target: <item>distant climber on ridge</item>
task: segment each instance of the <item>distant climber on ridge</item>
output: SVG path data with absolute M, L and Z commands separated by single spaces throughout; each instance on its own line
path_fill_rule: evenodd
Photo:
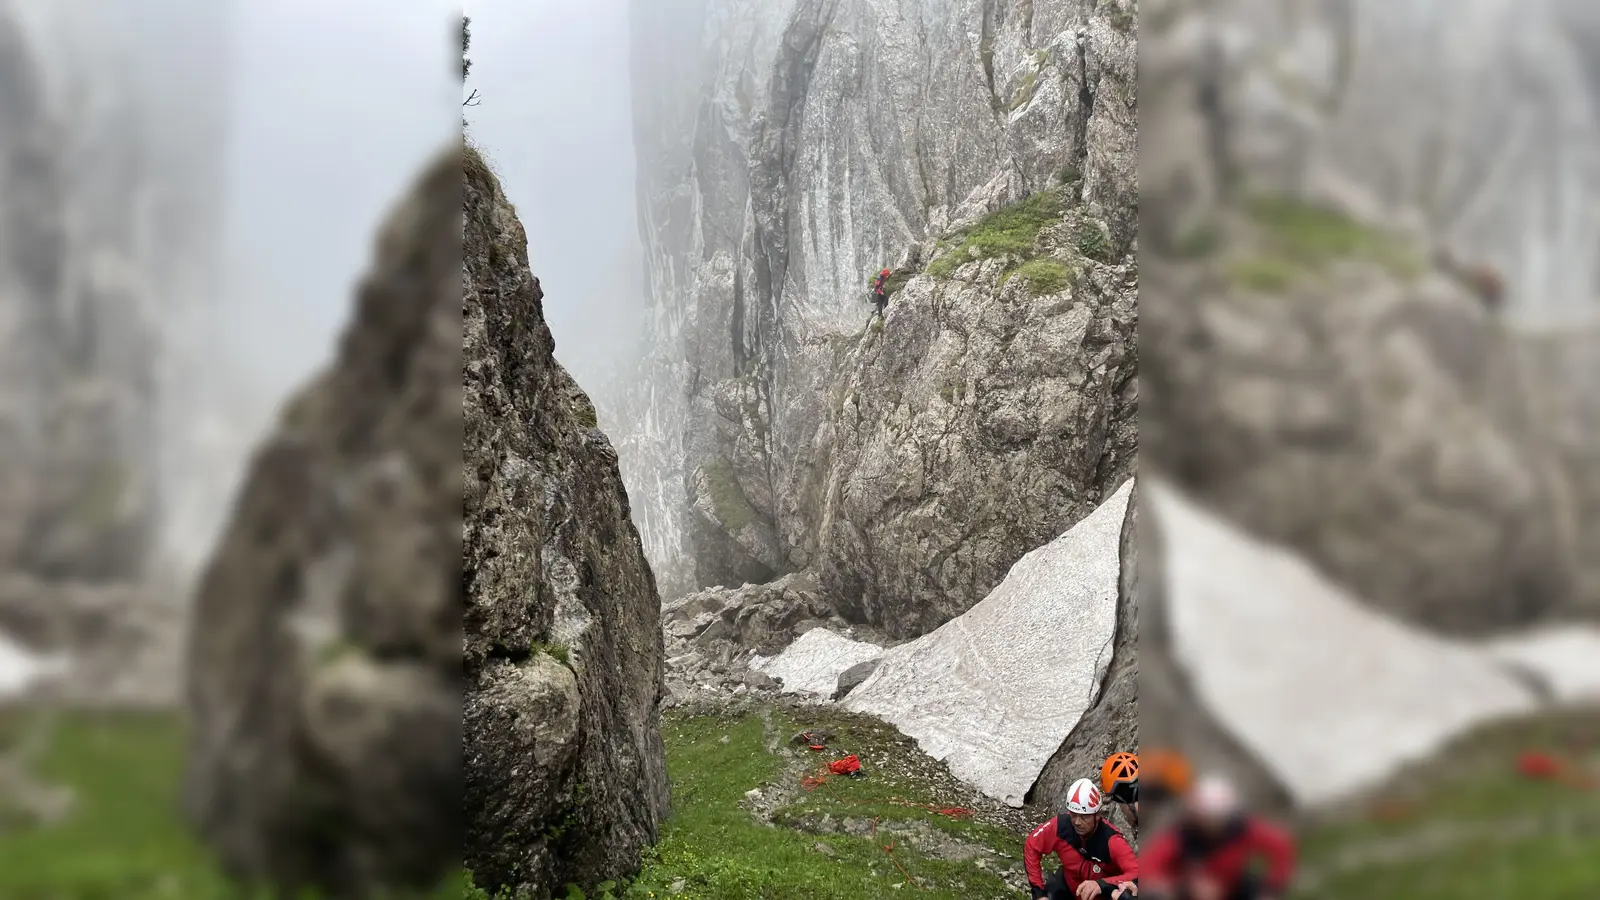
M 1089 779 L 1079 779 L 1068 789 L 1066 805 L 1061 814 L 1035 829 L 1025 841 L 1024 862 L 1033 900 L 1092 900 L 1097 897 L 1109 900 L 1122 884 L 1138 880 L 1139 862 L 1131 846 L 1121 833 L 1102 817 L 1103 794 Z M 1061 859 L 1061 869 L 1044 878 L 1041 864 L 1043 857 L 1053 853 Z
M 884 316 L 888 300 L 887 293 L 887 282 L 891 275 L 891 270 L 885 268 L 879 272 L 873 283 L 872 290 L 872 301 L 875 307 L 874 315 L 880 318 Z

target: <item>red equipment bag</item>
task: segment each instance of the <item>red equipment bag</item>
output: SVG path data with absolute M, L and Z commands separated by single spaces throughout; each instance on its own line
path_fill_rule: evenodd
M 850 755 L 841 759 L 835 761 L 829 764 L 829 768 L 832 773 L 836 775 L 847 775 L 852 773 L 859 772 L 861 768 L 857 755 Z

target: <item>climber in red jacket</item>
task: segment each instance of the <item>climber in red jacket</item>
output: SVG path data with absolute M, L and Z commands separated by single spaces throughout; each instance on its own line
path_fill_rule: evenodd
M 875 310 L 874 314 L 881 319 L 884 315 L 888 300 L 887 293 L 887 282 L 891 275 L 891 270 L 884 268 L 875 278 L 872 289 L 872 300 Z
M 1034 900 L 1092 900 L 1098 898 L 1110 900 L 1119 885 L 1136 880 L 1139 874 L 1139 862 L 1132 848 L 1120 832 L 1100 815 L 1104 799 L 1099 789 L 1087 779 L 1080 779 L 1070 787 L 1063 812 L 1034 830 L 1025 841 L 1024 863 Z M 1042 858 L 1053 853 L 1061 859 L 1061 870 L 1044 879 L 1041 863 Z
M 1198 781 L 1188 796 L 1181 817 L 1172 827 L 1152 836 L 1145 848 L 1142 896 L 1170 900 L 1274 900 L 1285 896 L 1294 868 L 1294 845 L 1288 834 L 1277 826 L 1243 811 L 1231 783 L 1214 775 Z

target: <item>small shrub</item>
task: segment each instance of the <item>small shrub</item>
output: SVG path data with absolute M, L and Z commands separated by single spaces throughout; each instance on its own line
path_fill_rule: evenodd
M 591 403 L 581 403 L 576 410 L 576 416 L 580 424 L 587 428 L 594 428 L 598 427 L 598 419 L 597 412 Z
M 1235 282 L 1245 287 L 1264 292 L 1280 292 L 1287 289 L 1293 282 L 1296 275 L 1296 268 L 1281 260 L 1257 257 L 1237 262 L 1230 267 L 1231 276 Z
M 1073 233 L 1073 243 L 1078 252 L 1087 258 L 1103 262 L 1107 262 L 1111 252 L 1109 237 L 1098 224 L 1085 221 L 1076 226 Z
M 1015 274 L 1025 280 L 1031 293 L 1036 296 L 1059 293 L 1066 290 L 1072 282 L 1072 270 L 1063 262 L 1053 259 L 1036 259 L 1026 263 L 1017 269 Z
M 1212 255 L 1221 246 L 1221 234 L 1213 223 L 1200 223 L 1188 229 L 1178 237 L 1175 249 L 1181 258 L 1198 259 Z
M 1109 17 L 1109 23 L 1112 28 L 1120 33 L 1128 34 L 1133 30 L 1135 23 L 1135 15 L 1125 7 L 1118 5 L 1111 13 Z

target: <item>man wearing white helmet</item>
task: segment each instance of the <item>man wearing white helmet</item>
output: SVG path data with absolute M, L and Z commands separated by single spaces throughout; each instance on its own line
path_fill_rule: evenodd
M 1175 826 L 1153 836 L 1146 845 L 1146 896 L 1160 900 L 1275 900 L 1285 896 L 1294 868 L 1294 845 L 1288 833 L 1272 823 L 1246 813 L 1230 781 L 1213 774 L 1199 780 L 1185 798 L 1182 814 Z
M 1032 831 L 1025 843 L 1024 862 L 1033 898 L 1055 900 L 1109 900 L 1121 885 L 1133 882 L 1139 875 L 1138 860 L 1131 846 L 1119 831 L 1101 816 L 1104 798 L 1098 786 L 1087 779 L 1079 779 L 1069 788 L 1062 813 Z M 1044 879 L 1041 860 L 1051 854 L 1059 855 L 1061 870 Z

